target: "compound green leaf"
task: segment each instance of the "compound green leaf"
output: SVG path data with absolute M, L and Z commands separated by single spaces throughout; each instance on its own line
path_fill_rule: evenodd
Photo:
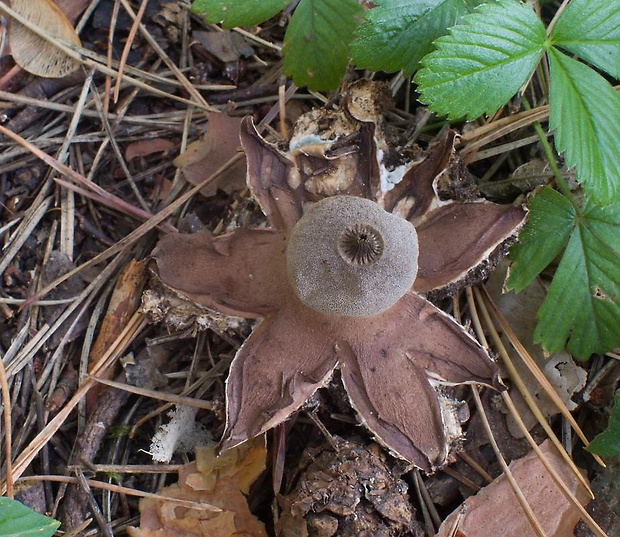
M 544 268 L 548 266 L 567 244 L 574 226 L 575 210 L 569 201 L 556 191 L 548 187 L 542 190 L 532 198 L 529 204 L 529 210 L 528 221 L 519 235 L 519 242 L 512 247 L 510 255 L 513 261 L 506 285 L 508 289 L 518 292 L 524 289 Z
M 513 0 L 502 0 L 496 4 L 484 4 L 478 7 L 475 12 L 462 18 L 462 23 L 452 28 L 449 35 L 441 37 L 435 42 L 436 50 L 423 58 L 421 64 L 425 67 L 417 73 L 414 80 L 418 84 L 422 102 L 426 103 L 433 111 L 451 118 L 465 117 L 471 120 L 483 114 L 492 114 L 509 101 L 529 78 L 541 56 L 546 39 L 544 25 L 530 8 Z
M 192 11 L 204 17 L 207 22 L 213 24 L 221 24 L 225 28 L 231 28 L 239 26 L 253 26 L 262 23 L 275 15 L 289 4 L 289 0 L 194 0 L 192 3 Z
M 60 525 L 60 522 L 36 512 L 17 501 L 4 497 L 0 497 L 0 536 L 5 537 L 51 537 L 56 531 Z
M 550 128 L 555 130 L 555 144 L 558 151 L 562 152 L 569 167 L 576 167 L 577 177 L 587 192 L 600 203 L 609 203 L 617 197 L 620 192 L 620 160 L 618 156 L 618 145 L 620 141 L 620 96 L 609 83 L 593 70 L 578 61 L 567 56 L 553 47 L 548 51 L 550 70 Z
M 394 72 L 402 70 L 407 77 L 416 69 L 422 57 L 432 50 L 432 42 L 439 37 L 446 34 L 449 28 L 458 23 L 463 15 L 471 11 L 484 0 L 420 0 L 413 2 L 409 0 L 379 0 L 376 7 L 367 12 L 365 23 L 357 29 L 351 50 L 353 60 L 357 67 L 377 71 Z
M 587 449 L 591 452 L 603 456 L 616 456 L 620 455 L 620 390 L 615 392 L 614 404 L 609 421 L 608 429 L 596 436 Z
M 547 296 L 538 314 L 539 323 L 535 331 L 534 339 L 550 352 L 558 352 L 568 341 L 567 350 L 577 358 L 586 359 L 593 353 L 604 353 L 620 344 L 620 223 L 620 201 L 603 207 L 593 206 L 584 209 L 583 214 L 575 217 L 574 226 L 566 249 L 554 276 Z
M 568 200 L 550 188 L 545 188 L 530 202 L 530 217 L 520 237 L 520 242 L 511 252 L 514 261 L 507 284 L 510 289 L 521 290 L 567 246 L 557 268 L 545 300 L 537 315 L 539 322 L 533 338 L 550 352 L 556 352 L 565 346 L 577 358 L 586 359 L 593 353 L 604 353 L 620 344 L 620 305 L 619 301 L 620 281 L 620 201 L 602 207 L 586 201 L 583 211 L 576 211 Z
M 311 89 L 320 91 L 336 88 L 340 83 L 348 62 L 350 45 L 354 32 L 362 20 L 363 9 L 356 0 L 301 0 L 296 8 L 286 31 L 284 49 L 284 72 L 291 77 L 298 86 L 307 86 Z
M 557 45 L 580 57 L 620 80 L 620 2 L 607 0 L 572 0 L 560 17 L 553 29 L 550 37 L 552 44 Z

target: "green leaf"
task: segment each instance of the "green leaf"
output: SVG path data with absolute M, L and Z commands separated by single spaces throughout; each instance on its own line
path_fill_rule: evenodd
M 596 436 L 586 450 L 596 454 L 607 457 L 620 455 L 620 390 L 615 391 L 614 404 L 609 421 L 608 429 Z
M 0 537 L 51 537 L 60 526 L 60 522 L 36 512 L 17 501 L 4 497 L 0 497 Z
M 600 203 L 610 203 L 620 192 L 620 160 L 618 156 L 618 145 L 620 141 L 620 95 L 596 72 L 580 62 L 565 55 L 552 47 L 548 52 L 550 69 L 550 128 L 555 130 L 555 145 L 559 152 L 563 152 L 568 166 L 576 168 L 577 176 L 586 191 Z
M 353 60 L 357 67 L 377 71 L 394 72 L 402 70 L 407 77 L 415 70 L 422 57 L 432 50 L 432 42 L 439 37 L 446 34 L 449 28 L 458 23 L 463 15 L 471 11 L 484 0 L 421 0 L 414 2 L 407 0 L 379 0 L 376 7 L 367 12 L 366 21 L 357 31 L 351 47 Z
M 586 359 L 593 353 L 604 353 L 620 344 L 620 202 L 601 207 L 593 205 L 585 208 L 581 217 L 576 217 L 575 225 L 562 259 L 556 271 L 546 299 L 538 314 L 539 322 L 534 335 L 536 342 L 542 343 L 544 348 L 551 352 L 560 350 L 568 339 L 567 350 L 577 358 Z
M 192 4 L 192 11 L 205 17 L 206 22 L 213 24 L 217 24 L 221 23 L 224 28 L 232 28 L 238 26 L 253 26 L 262 23 L 275 15 L 289 4 L 289 0 L 194 0 Z
M 461 24 L 451 29 L 449 35 L 439 38 L 435 43 L 437 49 L 422 60 L 423 69 L 418 72 L 414 80 L 419 86 L 422 101 L 437 113 L 452 118 L 466 117 L 471 120 L 485 113 L 492 114 L 507 102 L 529 78 L 540 58 L 545 44 L 545 27 L 531 9 L 513 0 L 502 0 L 496 4 L 484 4 L 478 7 L 473 14 L 464 16 Z
M 528 221 L 519 236 L 519 242 L 511 248 L 511 255 L 513 262 L 506 285 L 508 289 L 518 292 L 524 289 L 562 250 L 566 245 L 574 226 L 575 210 L 569 201 L 559 193 L 547 186 L 531 199 L 529 206 L 529 212 Z M 544 244 L 544 248 L 539 247 Z
M 298 86 L 307 86 L 311 89 L 320 91 L 337 88 L 348 64 L 349 46 L 354 32 L 362 20 L 363 9 L 356 0 L 301 0 L 292 17 L 285 35 L 284 54 L 284 72 L 291 77 Z
M 556 256 L 562 245 L 567 243 L 563 256 L 557 268 L 545 300 L 537 315 L 539 322 L 534 335 L 534 340 L 550 352 L 557 352 L 566 345 L 570 353 L 581 359 L 586 359 L 593 353 L 604 353 L 620 344 L 620 201 L 602 207 L 586 202 L 581 212 L 574 209 L 569 202 L 558 193 L 546 187 L 534 199 L 530 206 L 530 219 L 520 237 L 521 244 L 512 252 L 515 260 L 508 283 L 509 288 L 520 289 L 542 269 L 547 261 Z
M 557 45 L 575 54 L 620 80 L 620 2 L 605 0 L 572 0 L 558 20 L 551 33 L 550 37 L 552 44 Z

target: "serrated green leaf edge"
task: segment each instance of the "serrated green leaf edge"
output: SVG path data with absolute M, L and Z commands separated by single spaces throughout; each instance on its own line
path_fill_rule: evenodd
M 559 46 L 573 53 L 616 78 L 620 80 L 620 2 L 607 0 L 572 0 L 559 18 L 550 35 L 551 44 Z
M 511 249 L 510 255 L 513 261 L 506 284 L 507 289 L 518 292 L 524 289 L 562 250 L 566 245 L 574 226 L 575 210 L 569 201 L 558 192 L 549 187 L 545 187 L 539 193 L 532 197 L 529 206 L 528 221 L 519 235 L 519 241 Z
M 413 73 L 422 57 L 432 50 L 432 42 L 448 32 L 448 28 L 458 23 L 463 15 L 469 12 L 484 0 L 432 0 L 412 2 L 408 0 L 380 0 L 375 7 L 366 13 L 366 22 L 357 29 L 351 47 L 352 59 L 357 67 L 376 71 L 393 72 L 402 70 L 406 77 Z
M 620 160 L 618 156 L 618 145 L 620 141 L 620 96 L 599 74 L 580 62 L 567 56 L 554 48 L 549 48 L 548 53 L 550 72 L 550 128 L 555 131 L 555 145 L 559 152 L 563 152 L 567 165 L 576 168 L 577 176 L 585 191 L 600 203 L 605 204 L 615 200 L 620 192 Z
M 363 9 L 356 0 L 301 0 L 298 5 L 289 23 L 285 36 L 283 69 L 286 75 L 292 77 L 297 86 L 306 86 L 312 90 L 320 91 L 334 89 L 339 85 L 348 63 L 350 43 L 354 32 L 362 20 Z
M 437 113 L 455 119 L 463 117 L 473 119 L 483 114 L 492 114 L 509 101 L 530 76 L 541 57 L 546 41 L 544 25 L 530 8 L 512 0 L 501 0 L 496 4 L 482 4 L 471 14 L 463 17 L 462 23 L 452 28 L 449 35 L 440 38 L 435 42 L 436 50 L 424 58 L 421 63 L 425 67 L 416 74 L 414 79 L 421 94 L 420 100 Z
M 5 497 L 0 497 L 0 537 L 51 537 L 60 526 L 60 522 L 36 512 L 19 502 Z
M 595 437 L 586 449 L 590 452 L 607 457 L 620 455 L 620 390 L 616 390 L 614 398 L 614 403 L 612 411 L 610 415 L 609 422 L 607 429 Z
M 240 26 L 253 26 L 261 23 L 269 19 L 285 8 L 290 3 L 289 0 L 193 0 L 191 8 L 193 12 L 205 17 L 206 22 L 213 24 L 222 24 L 223 27 L 228 29 Z
M 586 201 L 582 213 L 575 216 L 575 223 L 567 247 L 557 268 L 546 298 L 537 315 L 539 321 L 534 334 L 534 341 L 550 352 L 556 352 L 565 346 L 572 355 L 580 359 L 587 359 L 592 353 L 604 353 L 620 344 L 620 202 L 602 207 Z

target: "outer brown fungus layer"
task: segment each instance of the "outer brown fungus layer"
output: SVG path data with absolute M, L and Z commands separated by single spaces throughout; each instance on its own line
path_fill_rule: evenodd
M 390 149 L 382 136 L 381 119 L 350 123 L 352 131 L 329 134 L 329 141 L 344 136 L 357 148 L 340 158 L 332 150 L 330 158 L 281 152 L 260 137 L 249 118 L 242 122 L 241 141 L 247 156 L 249 186 L 269 221 L 269 228 L 241 228 L 217 237 L 206 231 L 192 235 L 174 234 L 163 237 L 153 255 L 161 280 L 192 300 L 218 313 L 262 319 L 234 356 L 226 384 L 226 426 L 220 446 L 229 449 L 284 422 L 320 388 L 328 384 L 336 367 L 360 421 L 394 454 L 429 472 L 444 465 L 452 458 L 459 439 L 458 427 L 447 428 L 445 420 L 454 418 L 430 383 L 481 383 L 498 387 L 497 366 L 464 328 L 417 293 L 444 289 L 467 276 L 522 225 L 526 213 L 520 208 L 495 205 L 482 200 L 458 202 L 440 201 L 435 192 L 436 178 L 445 171 L 454 155 L 454 134 L 447 131 L 413 161 L 403 160 L 402 181 L 387 192 L 380 189 L 381 151 Z M 304 169 L 313 162 L 322 168 L 346 168 L 350 183 L 330 182 L 335 194 L 303 211 L 305 203 L 329 192 L 309 189 L 319 168 Z M 306 135 L 325 131 L 307 128 Z M 327 118 L 349 117 L 341 113 Z
M 418 243 L 416 231 L 412 224 L 400 217 L 386 212 L 371 200 L 350 196 L 342 195 L 324 199 L 312 206 L 293 228 L 287 251 L 287 263 L 288 275 L 296 294 L 305 305 L 325 314 L 358 317 L 375 315 L 390 308 L 411 288 L 417 273 Z

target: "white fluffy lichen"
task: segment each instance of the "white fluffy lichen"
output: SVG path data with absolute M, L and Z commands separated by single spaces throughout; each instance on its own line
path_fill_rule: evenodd
M 176 406 L 168 415 L 171 419 L 169 423 L 161 426 L 153 437 L 150 449 L 150 453 L 154 461 L 159 462 L 166 463 L 170 462 L 174 453 L 179 452 L 192 452 L 197 446 L 206 445 L 209 441 L 209 435 L 206 429 L 195 421 L 197 409 L 185 406 Z

